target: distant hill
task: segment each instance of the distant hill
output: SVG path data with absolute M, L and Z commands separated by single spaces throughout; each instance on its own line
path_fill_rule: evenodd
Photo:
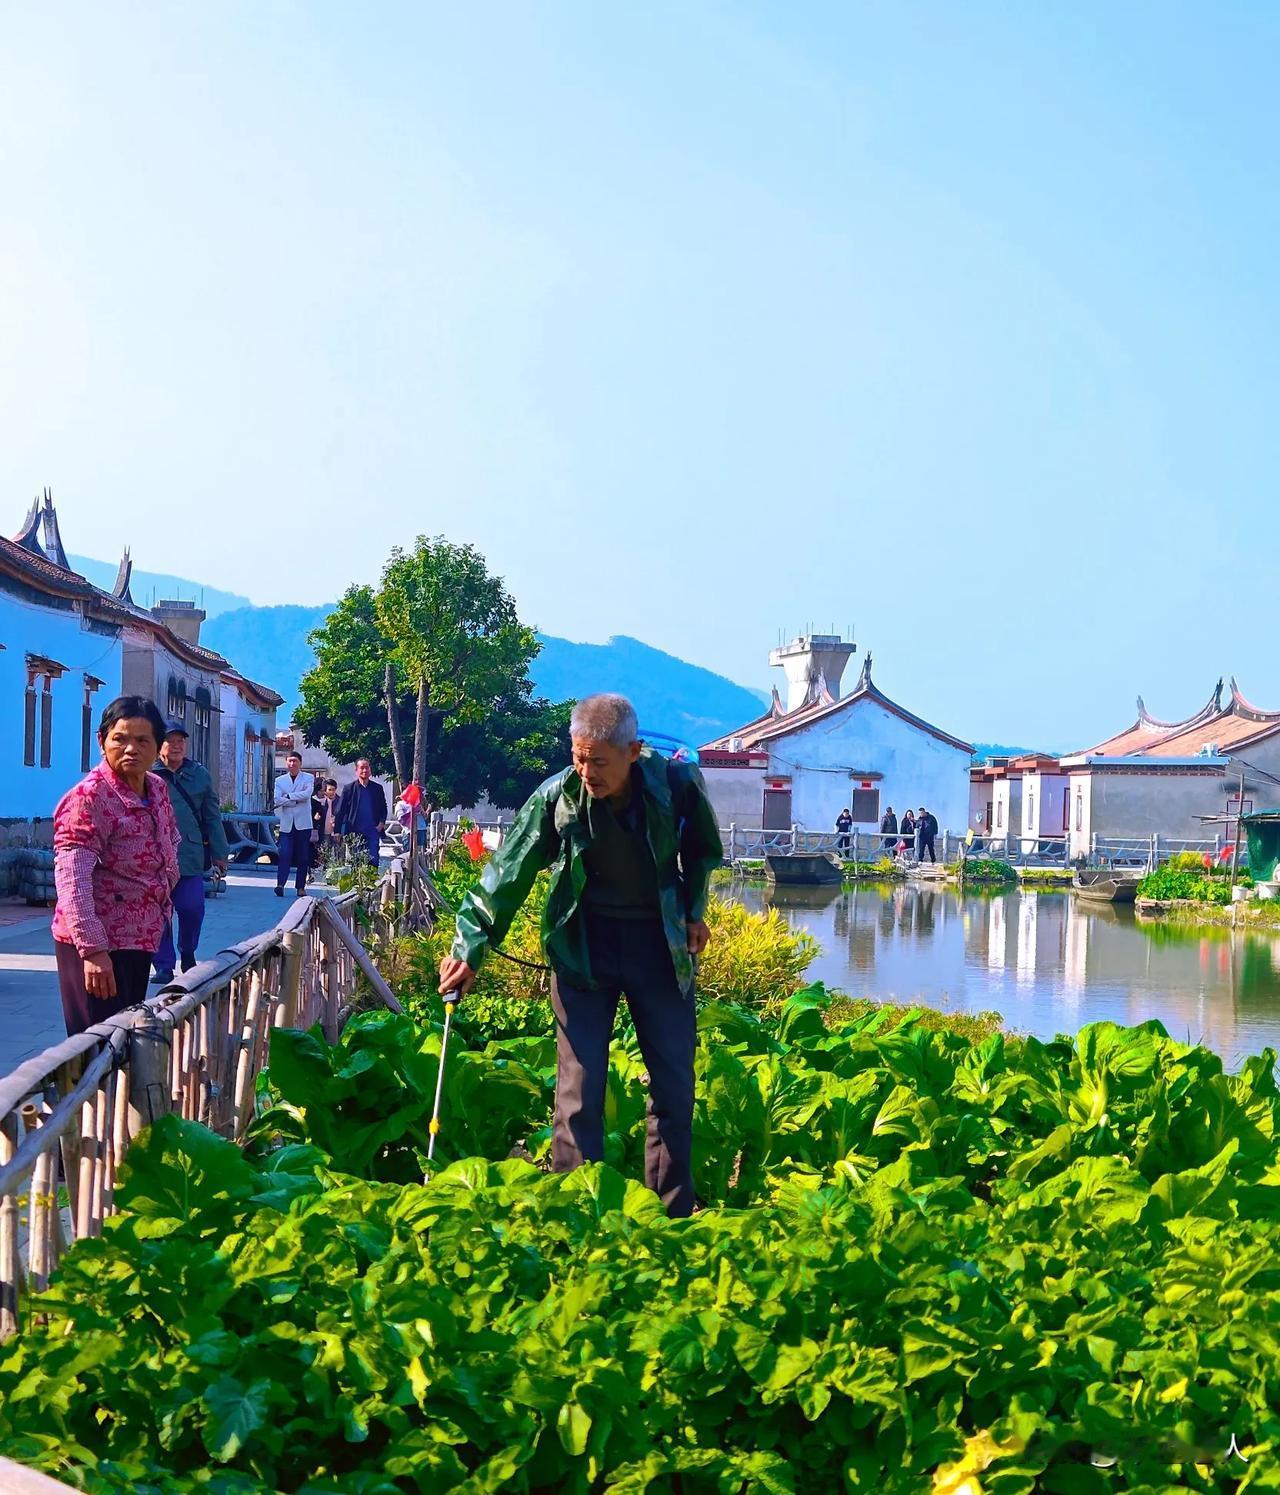
M 614 636 L 603 644 L 586 644 L 540 635 L 542 650 L 530 670 L 539 694 L 553 700 L 576 699 L 595 691 L 614 690 L 628 696 L 636 707 L 642 729 L 672 735 L 696 746 L 762 715 L 761 698 L 754 692 L 719 675 L 626 636 Z
M 626 636 L 616 636 L 598 645 L 539 635 L 542 648 L 530 671 L 538 694 L 552 700 L 578 699 L 595 691 L 616 690 L 634 702 L 643 729 L 664 733 L 695 745 L 729 732 L 760 715 L 770 696 Z M 201 643 L 225 656 L 243 675 L 280 693 L 285 699 L 277 717 L 283 725 L 297 706 L 299 682 L 315 661 L 307 637 L 331 613 L 333 604 L 256 607 L 243 597 L 193 581 L 134 569 L 131 590 L 137 603 L 148 606 L 154 596 L 197 601 L 209 614 L 201 632 Z M 110 589 L 115 580 L 117 566 L 87 558 L 69 557 L 73 566 L 97 585 Z
M 264 607 L 246 606 L 211 617 L 201 631 L 201 642 L 220 653 L 243 675 L 280 693 L 286 700 L 277 715 L 282 726 L 288 721 L 298 701 L 298 683 L 314 662 L 314 652 L 307 641 L 309 634 L 327 618 L 334 605 L 326 604 L 317 606 L 283 605 Z
M 537 693 L 551 700 L 578 699 L 595 691 L 610 689 L 626 693 L 636 706 L 642 727 L 654 732 L 662 732 L 697 745 L 761 714 L 760 695 L 712 672 L 623 635 L 599 645 L 540 635 L 541 650 L 530 671 Z M 280 692 L 286 699 L 278 718 L 285 722 L 298 701 L 298 683 L 315 660 L 307 636 L 326 619 L 332 607 L 283 606 L 245 607 L 209 619 L 202 631 L 202 642 L 224 655 L 241 673 Z
M 139 606 L 150 606 L 152 602 L 164 599 L 195 600 L 208 614 L 210 619 L 234 609 L 251 607 L 248 597 L 207 586 L 199 582 L 166 574 L 149 572 L 134 568 L 131 580 L 131 595 Z M 119 565 L 69 554 L 70 565 L 95 585 L 109 592 L 114 586 Z

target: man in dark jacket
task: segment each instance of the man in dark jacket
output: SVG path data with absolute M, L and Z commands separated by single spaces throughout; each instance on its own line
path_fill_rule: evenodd
M 898 821 L 892 806 L 888 806 L 882 819 L 880 828 L 884 838 L 884 849 L 888 854 L 892 855 L 898 839 Z
M 557 1087 L 552 1149 L 553 1167 L 560 1173 L 604 1156 L 603 1116 L 611 1035 L 619 999 L 625 994 L 650 1080 L 645 1177 L 673 1217 L 693 1211 L 692 1138 L 696 1036 L 695 961 L 711 938 L 705 919 L 710 874 L 724 860 L 718 827 L 700 772 L 691 763 L 667 761 L 639 742 L 636 713 L 625 697 L 604 693 L 581 700 L 570 719 L 573 765 L 544 782 L 521 810 L 503 844 L 459 906 L 453 952 L 440 963 L 440 991 L 460 996 L 470 989 L 486 952 L 500 944 L 540 870 L 553 869 L 542 926 L 544 945 L 555 976 L 552 999 L 557 1025 Z
M 388 817 L 387 800 L 382 786 L 372 779 L 369 760 L 361 759 L 356 766 L 356 779 L 342 790 L 335 819 L 338 834 L 345 836 L 354 835 L 364 839 L 370 864 L 376 869 L 379 861 L 380 836 Z
M 178 919 L 178 950 L 183 972 L 194 966 L 205 910 L 205 872 L 210 866 L 225 874 L 229 854 L 219 806 L 208 770 L 187 756 L 188 732 L 182 720 L 170 720 L 155 769 L 168 785 L 171 805 L 182 837 L 179 852 L 179 879 L 172 892 L 173 909 Z M 173 979 L 175 956 L 171 918 L 166 923 L 159 947 L 153 958 L 153 984 L 163 984 Z
M 837 835 L 836 848 L 839 855 L 844 856 L 850 848 L 850 833 L 853 822 L 850 810 L 846 807 L 839 812 L 835 824 Z
M 916 831 L 919 850 L 917 859 L 922 863 L 927 852 L 930 863 L 936 862 L 934 842 L 938 829 L 938 821 L 925 807 L 921 807 L 916 822 Z

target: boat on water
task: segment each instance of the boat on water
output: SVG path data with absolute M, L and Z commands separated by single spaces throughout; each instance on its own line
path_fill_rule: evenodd
M 1112 869 L 1076 870 L 1073 877 L 1072 886 L 1075 893 L 1085 900 L 1102 903 L 1133 903 L 1142 874 L 1123 872 Z
M 778 886 L 822 886 L 842 883 L 844 876 L 843 862 L 832 853 L 803 854 L 799 853 L 769 853 L 765 858 L 767 880 Z

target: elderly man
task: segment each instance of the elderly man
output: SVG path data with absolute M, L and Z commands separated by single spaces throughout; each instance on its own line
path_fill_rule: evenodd
M 178 955 L 183 972 L 193 967 L 205 912 L 205 873 L 211 866 L 226 874 L 228 849 L 220 808 L 208 770 L 187 756 L 189 734 L 182 719 L 169 721 L 154 771 L 165 781 L 181 838 L 178 854 L 179 878 L 171 896 L 178 923 Z M 155 985 L 172 981 L 176 962 L 171 918 L 166 921 L 153 962 Z
M 545 781 L 519 813 L 506 839 L 459 908 L 453 953 L 440 963 L 440 990 L 466 994 L 489 947 L 499 945 L 540 869 L 553 867 L 542 933 L 554 974 L 552 1001 L 557 1023 L 557 1085 L 552 1151 L 553 1167 L 562 1172 L 604 1156 L 603 1115 L 610 1043 L 619 999 L 625 994 L 650 1080 L 645 1177 L 673 1217 L 691 1214 L 694 1198 L 691 1164 L 696 1028 L 694 996 L 695 960 L 710 940 L 704 917 L 710 873 L 724 860 L 719 831 L 699 770 L 689 763 L 668 762 L 639 742 L 635 710 L 621 695 L 599 694 L 580 701 L 570 720 L 573 766 Z
M 345 836 L 358 836 L 363 839 L 370 864 L 376 869 L 379 862 L 380 838 L 388 817 L 386 796 L 382 786 L 372 779 L 371 764 L 366 758 L 356 762 L 356 779 L 342 790 L 335 815 L 335 824 L 339 834 Z

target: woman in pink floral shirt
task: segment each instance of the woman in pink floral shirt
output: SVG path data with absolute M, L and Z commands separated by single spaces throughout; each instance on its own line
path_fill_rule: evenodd
M 60 800 L 54 818 L 56 906 L 52 927 L 67 1034 L 75 1034 L 145 998 L 151 961 L 171 912 L 170 895 L 179 875 L 177 855 L 180 837 L 164 781 L 152 772 L 165 726 L 153 701 L 128 695 L 109 703 L 97 730 L 104 760 Z

